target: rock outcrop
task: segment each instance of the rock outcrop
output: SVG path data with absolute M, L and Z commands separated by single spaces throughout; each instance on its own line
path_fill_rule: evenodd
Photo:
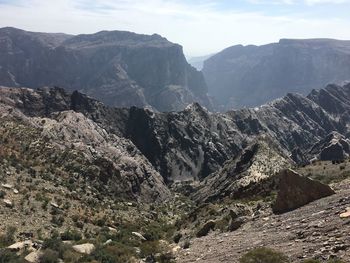
M 180 110 L 193 102 L 199 102 L 207 107 L 212 107 L 207 95 L 207 87 L 202 74 L 188 64 L 184 56 L 181 46 L 172 43 L 158 35 L 139 35 L 131 32 L 115 31 L 104 31 L 89 35 L 72 35 L 29 32 L 14 28 L 0 28 L 0 85 L 35 88 L 46 86 L 59 86 L 71 91 L 79 90 L 98 99 L 111 106 L 128 107 L 132 106 L 145 107 L 150 107 L 160 111 Z
M 221 109 L 241 108 L 246 106 L 251 107 L 261 105 L 282 96 L 287 93 L 300 93 L 306 95 L 314 88 L 320 88 L 330 83 L 336 83 L 340 84 L 344 81 L 350 80 L 350 41 L 344 41 L 329 39 L 315 39 L 301 40 L 283 39 L 276 43 L 260 46 L 255 46 L 251 45 L 245 46 L 239 45 L 230 47 L 209 58 L 204 63 L 203 72 L 209 88 L 209 94 L 213 96 L 221 106 Z M 329 105 L 334 105 L 333 111 L 338 111 L 342 107 L 341 104 L 333 104 L 334 100 L 330 101 L 321 101 Z
M 222 169 L 203 180 L 198 190 L 193 197 L 196 200 L 201 202 L 206 201 L 213 201 L 220 200 L 225 197 L 238 198 L 251 197 L 255 195 L 265 195 L 270 193 L 275 186 L 273 178 L 276 173 L 283 169 L 290 166 L 294 162 L 287 157 L 275 146 L 271 140 L 265 138 L 261 138 L 255 143 L 245 149 L 238 157 L 228 161 L 225 163 Z
M 282 213 L 290 211 L 300 207 L 318 199 L 331 195 L 335 193 L 329 186 L 317 181 L 310 179 L 295 172 L 292 170 L 288 169 L 280 172 L 278 176 L 278 192 L 276 200 L 273 206 L 273 213 Z
M 349 157 L 350 151 L 350 140 L 346 138 L 342 135 L 336 132 L 332 132 L 327 136 L 323 139 L 314 145 L 310 151 L 310 154 L 316 154 L 318 158 L 319 159 L 325 161 L 341 161 Z

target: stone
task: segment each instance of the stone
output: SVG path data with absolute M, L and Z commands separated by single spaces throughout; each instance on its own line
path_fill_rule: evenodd
M 110 227 L 108 227 L 108 230 L 112 232 L 117 233 L 119 232 L 116 228 Z
M 1 184 L 2 187 L 6 189 L 11 189 L 14 187 L 10 184 Z
M 34 251 L 30 253 L 25 257 L 25 260 L 31 263 L 38 263 L 41 255 L 42 255 L 42 252 L 40 251 Z
M 12 201 L 8 199 L 4 199 L 3 201 L 6 207 L 10 208 L 14 208 L 12 207 L 14 206 Z
M 347 211 L 340 214 L 340 218 L 349 218 L 350 216 L 350 208 L 348 208 L 345 210 Z
M 74 248 L 72 249 L 79 253 L 83 254 L 87 254 L 88 255 L 92 253 L 95 249 L 95 248 L 94 244 L 88 243 L 84 243 L 86 244 L 75 245 L 71 248 Z
M 33 246 L 33 242 L 30 240 L 25 240 L 27 241 L 17 242 L 7 247 L 8 249 L 16 251 L 22 250 L 26 248 L 27 248 L 27 249 L 32 247 Z
M 13 193 L 16 194 L 20 193 L 19 192 L 17 189 L 13 189 Z
M 207 222 L 200 228 L 201 229 L 197 232 L 196 236 L 199 237 L 205 236 L 212 230 L 214 230 L 216 223 L 215 221 L 211 220 Z
M 58 204 L 54 202 L 50 202 L 50 205 L 55 208 L 59 208 L 59 205 Z
M 143 241 L 146 241 L 146 238 L 140 233 L 136 232 L 132 232 L 133 235 L 137 237 Z
M 104 246 L 108 245 L 113 242 L 111 239 L 108 239 L 107 241 L 103 243 Z
M 332 195 L 335 193 L 329 186 L 322 183 L 301 175 L 290 169 L 288 169 L 280 172 L 278 176 L 278 192 L 276 200 L 272 206 L 273 212 L 278 214 L 290 211 L 300 207 L 318 199 L 328 196 Z

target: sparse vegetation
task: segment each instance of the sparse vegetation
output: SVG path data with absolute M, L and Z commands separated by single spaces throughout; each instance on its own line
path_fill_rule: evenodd
M 244 255 L 240 258 L 240 263 L 290 263 L 289 259 L 283 253 L 267 248 L 261 247 L 263 248 L 257 248 L 250 251 Z
M 5 247 L 10 245 L 15 241 L 14 236 L 14 235 L 16 231 L 16 227 L 10 226 L 9 226 L 4 234 L 0 235 L 0 248 Z

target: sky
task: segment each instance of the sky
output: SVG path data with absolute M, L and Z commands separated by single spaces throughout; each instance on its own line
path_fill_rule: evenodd
M 325 38 L 350 39 L 350 0 L 207 0 L 0 0 L 0 27 L 10 26 L 32 31 L 49 32 L 60 32 L 72 34 L 93 33 L 103 30 L 123 30 L 146 34 L 156 33 L 165 37 L 170 41 L 183 45 L 186 57 L 199 56 L 215 53 L 227 47 L 238 44 L 253 44 L 258 45 L 275 42 L 282 38 Z

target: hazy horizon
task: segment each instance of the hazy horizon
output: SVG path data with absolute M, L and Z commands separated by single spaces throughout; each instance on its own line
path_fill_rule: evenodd
M 221 1 L 207 0 L 203 1 L 195 0 L 188 1 L 180 0 L 141 0 L 137 1 L 125 0 L 95 0 L 64 0 L 57 2 L 38 0 L 0 0 L 0 14 L 2 18 L 0 22 L 0 27 L 15 27 L 30 31 L 74 34 L 93 33 L 104 30 L 115 30 L 130 31 L 142 34 L 158 33 L 170 41 L 182 45 L 187 57 L 203 56 L 218 52 L 230 46 L 238 44 L 246 45 L 250 44 L 259 45 L 276 42 L 283 38 L 303 39 L 314 38 L 330 38 L 343 40 L 350 39 L 350 19 L 347 14 L 350 9 L 350 0 L 278 0 L 274 1 L 254 0 Z M 334 14 L 331 18 L 328 14 Z

